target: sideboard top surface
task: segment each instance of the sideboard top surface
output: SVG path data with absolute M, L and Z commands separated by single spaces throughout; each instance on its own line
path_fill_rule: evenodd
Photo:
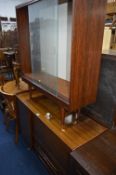
M 86 143 L 102 133 L 107 129 L 93 120 L 89 118 L 85 118 L 81 120 L 75 125 L 67 125 L 66 128 L 65 132 L 62 132 L 61 130 L 60 115 L 58 106 L 53 102 L 44 96 L 43 96 L 37 92 L 35 93 L 33 93 L 33 98 L 31 99 L 29 99 L 29 93 L 25 93 L 17 95 L 18 100 L 19 100 L 34 114 L 38 117 L 41 122 L 42 122 L 64 142 L 71 150 L 73 150 L 82 145 Z M 53 118 L 50 120 L 46 119 L 45 114 L 48 112 L 52 113 Z M 38 112 L 41 115 L 37 116 Z

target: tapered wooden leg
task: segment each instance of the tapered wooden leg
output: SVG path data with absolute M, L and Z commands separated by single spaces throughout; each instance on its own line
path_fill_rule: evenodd
M 73 114 L 73 124 L 77 124 L 77 112 L 73 112 L 72 116 Z
M 19 117 L 19 110 L 17 109 L 19 109 L 16 102 L 15 103 L 15 107 L 16 113 L 16 117 L 15 122 L 16 120 L 15 133 L 15 143 L 18 144 L 19 136 L 19 130 L 20 126 Z
M 75 112 L 73 112 L 73 124 L 77 124 L 80 114 L 80 110 L 79 110 Z
M 29 91 L 29 97 L 31 100 L 32 96 L 32 87 L 29 83 L 28 87 Z
M 30 149 L 34 148 L 33 147 L 33 133 L 32 120 L 33 116 L 31 115 L 33 115 L 30 111 L 29 116 L 29 121 L 30 135 Z
M 116 128 L 116 111 L 113 119 L 113 128 Z
M 61 108 L 61 121 L 62 129 L 61 127 L 62 132 L 65 132 L 65 109 L 63 108 Z
M 8 132 L 9 124 L 10 122 L 8 117 L 7 116 L 6 123 L 6 129 Z
M 7 119 L 6 108 L 5 110 L 4 117 L 4 121 L 3 121 L 6 126 L 7 123 Z
M 17 144 L 18 143 L 19 135 L 19 124 L 16 118 L 16 124 L 15 137 L 15 143 Z

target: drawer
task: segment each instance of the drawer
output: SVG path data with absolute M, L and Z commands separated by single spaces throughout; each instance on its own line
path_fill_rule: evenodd
M 50 175 L 67 175 L 65 174 L 64 174 L 58 165 L 56 161 L 57 160 L 54 160 L 53 156 L 49 154 L 49 153 L 45 151 L 41 145 L 34 141 L 34 149 L 36 152 L 36 153 L 44 164 L 48 169 L 50 173 Z

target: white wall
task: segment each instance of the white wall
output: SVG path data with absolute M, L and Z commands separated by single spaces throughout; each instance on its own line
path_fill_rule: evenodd
M 111 41 L 111 29 L 109 27 L 105 27 L 104 31 L 104 35 L 103 40 L 102 50 L 109 50 L 110 49 Z

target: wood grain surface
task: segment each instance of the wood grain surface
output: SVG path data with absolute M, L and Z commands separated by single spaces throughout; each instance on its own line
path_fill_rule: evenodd
M 67 125 L 66 128 L 65 132 L 62 132 L 61 129 L 61 124 L 59 110 L 58 106 L 47 98 L 36 92 L 37 93 L 33 93 L 33 98 L 31 99 L 29 99 L 29 95 L 28 93 L 24 93 L 16 96 L 33 114 L 34 114 L 54 133 L 72 150 L 73 150 L 82 145 L 86 143 L 102 133 L 107 129 L 93 120 L 85 117 L 84 119 L 80 121 L 75 125 Z M 52 114 L 53 118 L 50 120 L 46 119 L 45 114 L 47 113 L 45 112 L 49 112 Z M 39 115 L 39 116 L 36 115 L 40 114 Z

